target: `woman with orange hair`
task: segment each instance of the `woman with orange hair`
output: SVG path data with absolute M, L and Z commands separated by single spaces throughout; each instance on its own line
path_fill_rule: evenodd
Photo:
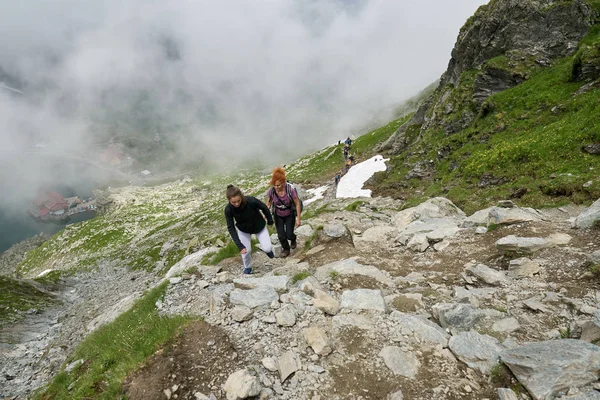
M 276 167 L 273 171 L 270 183 L 273 186 L 268 190 L 266 204 L 269 208 L 273 205 L 275 223 L 279 240 L 283 250 L 280 257 L 287 257 L 290 253 L 290 249 L 295 249 L 297 245 L 296 240 L 296 236 L 294 233 L 294 227 L 299 227 L 301 223 L 301 205 L 295 188 L 287 182 L 285 170 L 280 167 Z

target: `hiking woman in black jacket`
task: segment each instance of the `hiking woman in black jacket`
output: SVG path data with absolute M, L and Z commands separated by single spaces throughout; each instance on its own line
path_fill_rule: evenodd
M 259 200 L 251 196 L 244 196 L 240 189 L 232 185 L 228 185 L 226 195 L 229 202 L 224 211 L 228 229 L 232 239 L 240 251 L 244 267 L 244 274 L 252 274 L 251 251 L 251 235 L 255 234 L 260 243 L 262 249 L 270 259 L 274 257 L 270 237 L 265 222 L 266 217 L 268 225 L 273 225 L 273 219 L 269 210 L 265 204 Z

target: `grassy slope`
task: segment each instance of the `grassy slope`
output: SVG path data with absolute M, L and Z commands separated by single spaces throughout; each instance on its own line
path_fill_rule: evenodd
M 63 371 L 56 375 L 48 387 L 36 395 L 34 399 L 82 399 L 86 398 L 103 399 L 122 398 L 122 382 L 128 374 L 141 366 L 146 359 L 171 338 L 175 336 L 177 331 L 189 320 L 184 317 L 167 318 L 159 316 L 155 304 L 165 293 L 166 283 L 146 293 L 145 297 L 137 302 L 132 309 L 118 317 L 115 321 L 96 330 L 85 339 L 68 359 L 66 364 L 82 359 L 85 363 L 69 372 Z
M 528 72 L 531 78 L 523 84 L 489 97 L 485 103 L 485 113 L 480 113 L 468 128 L 447 137 L 440 128 L 422 132 L 422 140 L 392 159 L 393 171 L 385 176 L 379 176 L 379 193 L 405 197 L 410 205 L 426 197 L 442 195 L 449 198 L 468 212 L 485 207 L 500 199 L 506 198 L 517 189 L 526 188 L 528 192 L 517 202 L 522 205 L 539 207 L 556 206 L 570 202 L 587 203 L 600 197 L 600 157 L 581 152 L 582 145 L 600 141 L 600 91 L 594 90 L 581 94 L 573 95 L 584 83 L 571 81 L 571 72 L 576 55 L 561 60 L 549 69 L 532 68 Z M 432 180 L 404 182 L 408 187 L 394 194 L 389 188 L 397 188 L 396 182 L 405 181 L 404 177 L 414 163 L 423 160 L 434 160 L 435 168 Z M 466 71 L 459 86 L 453 95 L 469 97 L 476 71 Z M 581 45 L 600 46 L 600 29 L 596 25 Z M 504 182 L 499 185 L 480 187 L 479 183 L 484 173 Z M 438 151 L 450 151 L 448 156 L 438 158 Z M 594 179 L 592 186 L 585 188 L 583 184 Z M 503 59 L 489 60 L 499 66 Z

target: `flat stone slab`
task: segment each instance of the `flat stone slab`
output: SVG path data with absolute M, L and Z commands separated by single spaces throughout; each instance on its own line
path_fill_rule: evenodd
M 355 259 L 347 259 L 331 263 L 318 268 L 315 273 L 316 278 L 321 281 L 329 278 L 331 272 L 334 272 L 341 276 L 354 276 L 358 275 L 372 278 L 388 286 L 396 286 L 389 275 L 375 267 L 370 265 L 365 265 L 359 264 Z
M 406 331 L 423 341 L 433 344 L 438 344 L 443 347 L 447 347 L 450 336 L 443 328 L 422 316 L 403 313 L 394 310 L 390 315 L 390 318 L 400 323 L 403 334 Z
M 479 264 L 475 265 L 466 266 L 465 271 L 467 272 L 488 284 L 494 286 L 503 285 L 508 283 L 508 279 L 504 273 L 504 272 L 493 269 L 483 264 Z
M 414 354 L 404 351 L 400 348 L 395 346 L 386 346 L 380 351 L 379 355 L 384 361 L 386 365 L 395 375 L 399 375 L 411 379 L 416 376 L 420 367 L 420 363 Z
M 256 307 L 268 305 L 279 299 L 277 292 L 271 287 L 257 287 L 259 288 L 249 290 L 235 289 L 230 294 L 230 304 L 239 305 L 245 306 L 251 309 Z
M 233 280 L 234 285 L 239 288 L 244 289 L 252 289 L 260 287 L 270 287 L 280 292 L 286 290 L 289 280 L 290 280 L 288 276 L 280 275 L 278 276 L 272 276 L 240 278 Z
M 512 235 L 510 235 L 498 240 L 495 245 L 498 250 L 502 253 L 510 253 L 531 254 L 547 247 L 551 244 L 546 239 L 535 237 L 519 237 Z
M 341 296 L 341 308 L 359 310 L 372 310 L 384 312 L 387 310 L 384 298 L 380 290 L 362 289 L 357 289 L 353 290 L 348 290 L 343 292 Z
M 496 338 L 486 335 L 482 335 L 472 330 L 467 332 L 461 332 L 455 336 L 452 336 L 449 341 L 449 348 L 455 354 L 457 358 L 465 363 L 472 368 L 476 369 L 485 374 L 489 373 L 490 369 L 498 363 L 499 355 L 503 348 Z

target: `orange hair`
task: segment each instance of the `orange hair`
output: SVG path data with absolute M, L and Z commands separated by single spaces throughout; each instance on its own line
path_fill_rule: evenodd
M 277 167 L 273 169 L 272 176 L 270 183 L 272 185 L 273 185 L 277 182 L 281 181 L 282 182 L 286 180 L 286 174 L 284 169 L 280 167 Z

